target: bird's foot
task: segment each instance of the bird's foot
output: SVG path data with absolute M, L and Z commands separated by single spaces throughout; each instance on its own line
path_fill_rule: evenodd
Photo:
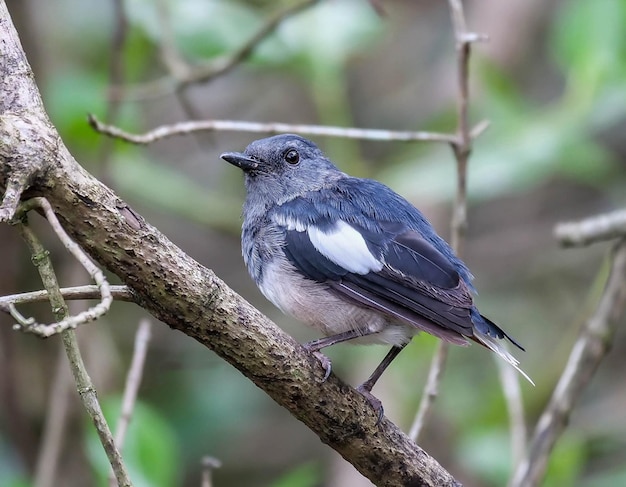
M 377 418 L 376 425 L 380 423 L 383 418 L 384 414 L 384 409 L 381 401 L 373 395 L 367 387 L 365 383 L 355 388 L 359 393 L 364 396 L 369 403 L 377 414 Z
M 325 371 L 325 374 L 322 380 L 324 383 L 328 378 L 332 370 L 332 363 L 330 359 L 318 350 L 311 346 L 307 343 L 302 345 L 307 351 L 316 357 L 319 361 L 322 367 Z

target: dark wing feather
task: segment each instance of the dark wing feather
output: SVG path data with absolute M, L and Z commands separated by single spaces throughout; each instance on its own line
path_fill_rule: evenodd
M 470 310 L 472 302 L 469 292 L 451 263 L 430 244 L 413 231 L 409 230 L 400 231 L 400 226 L 396 225 L 377 233 L 354 226 L 365 239 L 368 246 L 385 264 L 382 270 L 362 275 L 350 272 L 321 254 L 312 243 L 305 231 L 289 230 L 285 232 L 285 255 L 304 275 L 319 282 L 326 282 L 334 292 L 367 307 L 389 314 L 447 340 L 457 343 L 466 343 L 460 336 L 472 336 L 472 323 Z

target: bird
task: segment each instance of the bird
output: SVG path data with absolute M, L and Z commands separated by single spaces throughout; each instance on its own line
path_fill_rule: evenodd
M 387 186 L 375 180 L 353 177 L 343 172 L 325 156 L 315 143 L 296 134 L 282 134 L 252 141 L 243 152 L 225 152 L 219 157 L 243 171 L 246 190 L 241 237 L 243 259 L 250 275 L 264 296 L 286 314 L 320 331 L 324 337 L 303 344 L 304 348 L 317 356 L 325 370 L 324 381 L 331 372 L 331 361 L 319 350 L 343 342 L 388 344 L 392 348 L 367 380 L 357 388 L 377 412 L 379 422 L 384 412 L 382 403 L 370 392 L 385 370 L 414 336 L 423 331 L 449 343 L 465 346 L 474 341 L 496 353 L 532 382 L 519 366 L 519 362 L 501 342 L 504 338 L 522 351 L 523 347 L 495 323 L 480 313 L 473 300 L 474 289 L 469 269 L 417 208 Z

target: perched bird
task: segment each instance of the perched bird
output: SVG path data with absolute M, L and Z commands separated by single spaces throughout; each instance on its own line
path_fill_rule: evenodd
M 345 341 L 389 344 L 393 347 L 368 380 L 358 388 L 382 417 L 382 405 L 371 393 L 371 389 L 389 364 L 417 333 L 425 331 L 450 343 L 467 345 L 471 339 L 495 352 L 529 379 L 518 367 L 519 363 L 498 340 L 505 338 L 522 350 L 521 346 L 494 323 L 480 313 L 473 303 L 472 275 L 446 242 L 440 238 L 422 213 L 394 191 L 377 181 L 352 177 L 340 171 L 313 142 L 296 135 L 285 134 L 254 141 L 242 153 L 226 152 L 220 158 L 244 170 L 247 195 L 243 208 L 242 251 L 247 270 L 266 298 L 287 314 L 321 331 L 326 336 L 303 345 L 318 356 L 326 370 L 326 378 L 330 372 L 331 362 L 319 352 L 322 348 Z

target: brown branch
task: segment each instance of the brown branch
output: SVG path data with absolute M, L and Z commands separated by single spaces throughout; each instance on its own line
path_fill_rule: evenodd
M 621 239 L 613 251 L 610 274 L 607 280 L 604 291 L 595 311 L 583 327 L 573 348 L 566 366 L 547 406 L 540 418 L 535 429 L 526 458 L 520 463 L 510 484 L 511 487 L 530 487 L 539 485 L 544 476 L 550 454 L 556 442 L 565 429 L 576 401 L 590 381 L 599 364 L 609 350 L 618 326 L 623 323 L 623 319 L 626 312 L 626 239 Z
M 622 209 L 613 212 L 595 216 L 578 222 L 562 223 L 555 228 L 555 236 L 561 245 L 566 247 L 577 246 L 585 246 L 596 242 L 614 239 L 626 236 L 626 210 Z
M 230 363 L 308 427 L 374 483 L 381 486 L 415 485 L 432 486 L 459 485 L 449 473 L 386 418 L 377 424 L 377 416 L 363 396 L 333 375 L 322 382 L 324 373 L 316 359 L 268 319 L 234 292 L 211 271 L 193 260 L 79 165 L 72 157 L 42 110 L 39 96 L 30 70 L 14 73 L 10 89 L 18 88 L 25 99 L 23 124 L 29 125 L 33 132 L 40 135 L 31 139 L 13 139 L 6 137 L 2 129 L 11 129 L 0 123 L 0 140 L 12 142 L 0 150 L 0 188 L 4 188 L 12 172 L 20 169 L 7 154 L 32 153 L 31 164 L 41 164 L 30 188 L 32 193 L 46 196 L 64 228 L 95 260 L 115 274 L 131 289 L 138 303 L 163 322 L 197 340 Z M 0 0 L 0 77 L 15 65 L 14 58 L 23 55 L 4 2 Z M 0 83 L 0 100 L 6 100 L 7 83 Z M 45 138 L 55 141 L 51 146 L 40 143 Z M 88 387 L 80 392 L 92 393 Z

